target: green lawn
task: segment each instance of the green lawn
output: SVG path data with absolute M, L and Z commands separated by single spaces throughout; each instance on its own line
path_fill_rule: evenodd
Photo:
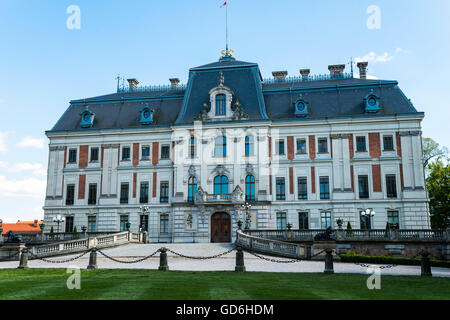
M 273 273 L 251 272 L 244 273 L 226 272 L 199 272 L 177 271 L 162 272 L 153 270 L 104 269 L 92 271 L 81 270 L 81 290 L 69 290 L 66 286 L 68 275 L 65 269 L 2 269 L 0 273 L 0 299 L 157 299 L 187 299 L 191 300 L 202 299 L 305 299 L 450 299 L 450 278 L 424 278 L 412 276 L 381 276 L 381 290 L 368 290 L 366 286 L 368 275 L 354 274 L 340 274 L 328 275 L 316 273 Z

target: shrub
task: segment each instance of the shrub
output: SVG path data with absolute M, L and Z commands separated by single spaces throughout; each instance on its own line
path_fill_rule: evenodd
M 348 221 L 347 226 L 347 230 L 352 230 L 352 227 L 350 221 Z
M 419 258 L 394 257 L 388 256 L 369 256 L 357 254 L 353 251 L 349 251 L 348 253 L 340 255 L 342 263 L 343 262 L 363 263 L 384 264 L 409 265 L 421 265 L 421 259 Z M 430 260 L 431 266 L 436 267 L 450 268 L 450 261 L 434 260 Z

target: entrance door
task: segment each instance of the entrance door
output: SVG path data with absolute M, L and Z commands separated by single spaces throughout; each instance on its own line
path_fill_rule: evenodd
M 231 242 L 231 220 L 229 214 L 225 213 L 215 213 L 211 218 L 211 242 L 215 243 L 224 242 Z

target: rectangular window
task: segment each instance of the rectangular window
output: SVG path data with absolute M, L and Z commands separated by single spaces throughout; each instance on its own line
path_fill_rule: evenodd
M 320 177 L 320 199 L 330 199 L 329 186 L 329 178 L 327 177 Z
M 96 204 L 97 196 L 97 184 L 89 184 L 88 204 L 91 205 Z
M 226 157 L 226 137 L 224 136 L 220 136 L 222 137 L 217 137 L 215 141 L 215 156 L 218 157 Z
M 65 218 L 65 232 L 69 232 L 69 233 L 73 232 L 74 226 L 74 217 L 72 216 L 68 216 L 66 217 Z
M 327 140 L 327 138 L 319 138 L 318 141 L 318 153 L 328 153 Z
M 161 159 L 169 159 L 170 157 L 170 146 L 168 145 L 162 145 L 161 150 Z
M 169 232 L 169 216 L 166 214 L 162 214 L 160 217 L 160 233 L 164 234 Z
M 285 179 L 283 178 L 277 178 L 276 181 L 276 199 L 279 200 L 285 200 Z
M 120 218 L 120 230 L 121 232 L 126 231 L 127 231 L 128 215 L 121 215 Z
M 299 215 L 299 230 L 307 230 L 309 229 L 309 225 L 308 214 L 307 212 L 300 212 Z
M 383 136 L 383 145 L 384 151 L 394 151 L 393 138 L 393 136 Z
M 368 176 L 358 176 L 359 194 L 359 198 L 361 199 L 365 199 L 369 198 L 368 178 Z
M 367 150 L 366 147 L 366 141 L 365 136 L 357 136 L 356 139 L 356 151 L 359 152 L 365 152 Z
M 141 182 L 140 187 L 140 203 L 148 203 L 149 187 L 149 183 L 147 182 Z
M 332 226 L 331 223 L 331 212 L 321 212 L 321 225 L 322 229 L 327 229 L 327 228 Z
M 68 163 L 76 163 L 77 161 L 77 149 L 69 149 L 69 154 Z
M 96 216 L 89 216 L 88 219 L 88 232 L 96 232 Z
M 150 146 L 142 146 L 142 160 L 149 160 L 150 158 Z
M 122 161 L 129 161 L 130 159 L 130 147 L 123 147 L 122 150 Z
M 252 136 L 246 136 L 245 139 L 245 156 L 250 156 L 254 155 L 254 137 Z
M 364 214 L 365 213 L 364 211 L 360 211 L 360 228 L 363 230 L 370 230 L 371 228 L 371 217 Z
M 91 162 L 98 162 L 99 160 L 99 148 L 95 147 L 96 148 L 91 148 L 91 152 L 90 159 Z
M 277 140 L 276 145 L 276 151 L 278 155 L 284 155 L 285 153 L 285 149 L 284 140 Z
M 122 204 L 126 204 L 128 203 L 129 193 L 129 183 L 125 182 L 123 183 L 121 183 L 120 198 L 120 203 Z
M 280 230 L 286 230 L 286 224 L 287 226 L 286 219 L 286 213 L 283 212 L 283 213 L 280 212 L 276 214 L 277 216 L 277 229 Z
M 190 157 L 191 159 L 196 157 L 196 139 L 193 137 L 190 138 L 189 149 Z
M 298 199 L 300 200 L 304 200 L 308 199 L 307 188 L 307 178 L 298 178 Z
M 396 175 L 386 175 L 386 185 L 387 197 L 390 198 L 397 198 Z
M 398 229 L 399 227 L 399 212 L 397 211 L 388 211 L 387 214 L 388 222 L 391 227 L 391 228 L 395 228 Z
M 297 139 L 297 154 L 305 154 L 307 153 L 306 146 L 306 139 Z
M 161 182 L 160 187 L 160 202 L 163 203 L 167 203 L 169 198 L 169 183 L 167 182 Z
M 141 231 L 148 231 L 148 215 L 140 215 L 140 225 Z
M 73 205 L 74 203 L 75 185 L 71 184 L 69 184 L 68 186 L 67 184 L 66 195 L 66 205 Z

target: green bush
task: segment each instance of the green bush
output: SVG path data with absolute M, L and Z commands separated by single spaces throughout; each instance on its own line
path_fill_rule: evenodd
M 421 265 L 421 259 L 419 258 L 394 257 L 390 256 L 369 256 L 357 254 L 353 251 L 350 251 L 345 254 L 340 255 L 342 263 L 343 262 L 363 263 L 384 264 L 409 265 Z M 436 267 L 450 268 L 450 261 L 434 260 L 430 260 L 431 266 Z
M 348 221 L 347 226 L 347 230 L 352 230 L 352 227 L 350 221 Z

